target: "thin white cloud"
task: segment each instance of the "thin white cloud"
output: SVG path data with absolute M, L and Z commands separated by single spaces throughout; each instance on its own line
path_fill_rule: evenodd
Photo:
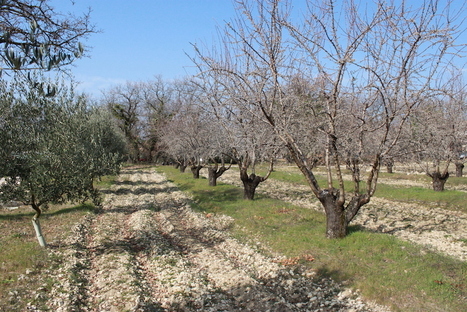
M 80 76 L 76 78 L 78 85 L 76 89 L 79 92 L 83 92 L 92 96 L 96 97 L 100 97 L 103 91 L 105 91 L 116 85 L 124 84 L 126 81 L 125 79 L 111 78 L 99 76 Z

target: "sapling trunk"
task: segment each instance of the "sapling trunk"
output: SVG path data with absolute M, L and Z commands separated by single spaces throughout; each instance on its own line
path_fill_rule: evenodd
M 36 212 L 36 213 L 33 218 L 32 221 L 36 234 L 36 236 L 41 247 L 46 247 L 47 245 L 45 239 L 42 234 L 39 218 L 42 212 L 40 205 L 34 204 L 33 202 L 32 207 Z
M 36 233 L 36 236 L 41 247 L 46 247 L 47 245 L 45 239 L 42 234 L 40 223 L 39 219 L 33 218 L 32 222 Z

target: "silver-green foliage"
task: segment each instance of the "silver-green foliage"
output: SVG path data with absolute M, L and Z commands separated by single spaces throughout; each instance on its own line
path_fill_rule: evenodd
M 12 71 L 37 69 L 50 70 L 71 64 L 76 58 L 80 58 L 85 51 L 85 47 L 81 44 L 80 40 L 84 39 L 90 34 L 96 32 L 94 26 L 90 23 L 89 12 L 79 17 L 72 14 L 64 14 L 55 10 L 51 5 L 49 0 L 0 0 L 0 76 L 3 70 Z
M 11 200 L 21 201 L 36 210 L 36 218 L 40 217 L 41 209 L 51 203 L 61 203 L 91 199 L 97 202 L 99 198 L 98 193 L 93 186 L 94 180 L 100 176 L 117 173 L 125 150 L 124 139 L 113 125 L 111 119 L 103 110 L 89 107 L 84 96 L 75 96 L 72 88 L 63 83 L 59 85 L 55 96 L 47 96 L 27 80 L 16 79 L 10 82 L 0 81 L 0 177 L 4 177 L 4 182 L 0 187 L 0 201 Z

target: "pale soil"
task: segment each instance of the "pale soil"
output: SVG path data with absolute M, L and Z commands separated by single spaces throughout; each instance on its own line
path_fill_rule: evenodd
M 451 211 L 436 207 L 428 207 L 413 203 L 403 203 L 386 200 L 381 198 L 373 197 L 370 203 L 364 206 L 351 224 L 357 224 L 374 231 L 392 234 L 398 237 L 424 246 L 430 249 L 456 258 L 465 261 L 467 260 L 467 214 L 461 212 Z M 312 194 L 309 186 L 281 182 L 273 179 L 269 179 L 258 186 L 257 192 L 266 194 L 271 197 L 280 199 L 300 206 L 323 211 L 321 204 Z M 220 177 L 218 181 L 241 186 L 238 171 L 230 170 Z M 402 183 L 397 180 L 381 179 L 379 183 L 395 184 Z M 404 185 L 412 185 L 430 187 L 419 182 L 404 181 Z
M 62 242 L 51 242 L 59 247 L 50 249 L 59 257 L 64 259 L 60 269 L 50 273 L 49 278 L 56 281 L 54 288 L 47 294 L 50 311 L 282 311 L 387 311 L 386 308 L 363 302 L 354 292 L 342 288 L 332 280 L 318 278 L 312 270 L 306 270 L 298 265 L 288 266 L 280 263 L 281 257 L 272 258 L 260 252 L 258 246 L 249 245 L 232 238 L 227 230 L 231 225 L 233 220 L 227 216 L 196 213 L 189 207 L 189 198 L 163 176 L 150 169 L 124 170 L 118 182 L 107 192 L 102 210 L 97 214 L 90 214 L 73 229 L 75 235 Z M 36 310 L 32 305 L 29 310 Z

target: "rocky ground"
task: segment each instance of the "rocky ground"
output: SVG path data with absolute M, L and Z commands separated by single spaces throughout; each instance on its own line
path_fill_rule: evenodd
M 467 214 L 461 212 L 451 211 L 435 207 L 428 207 L 413 203 L 400 203 L 374 197 L 371 202 L 363 207 L 352 223 L 360 225 L 368 229 L 380 232 L 392 234 L 400 238 L 423 245 L 428 248 L 465 261 L 467 260 Z M 271 197 L 280 199 L 303 207 L 307 207 L 320 211 L 324 211 L 318 200 L 313 196 L 309 187 L 304 185 L 300 185 L 283 182 L 272 179 L 268 179 L 258 186 L 257 192 L 266 194 Z M 219 178 L 219 182 L 241 185 L 237 171 L 229 170 Z M 416 186 L 429 187 L 419 182 L 404 182 L 381 178 L 380 183 L 394 184 L 411 183 Z
M 50 272 L 49 278 L 56 281 L 56 286 L 47 293 L 49 310 L 62 311 L 388 311 L 383 307 L 364 302 L 352 291 L 342 288 L 332 280 L 319 278 L 314 273 L 296 265 L 287 266 L 281 257 L 272 258 L 260 253 L 257 247 L 244 244 L 229 236 L 227 229 L 232 223 L 231 218 L 220 215 L 207 215 L 194 212 L 188 204 L 189 199 L 163 176 L 150 169 L 128 169 L 121 174 L 119 182 L 106 192 L 105 204 L 98 214 L 90 214 L 73 229 L 74 235 L 61 242 L 53 242 L 57 247 L 51 249 L 59 259 L 64 259 L 60 269 Z M 28 310 L 37 310 L 33 305 Z

